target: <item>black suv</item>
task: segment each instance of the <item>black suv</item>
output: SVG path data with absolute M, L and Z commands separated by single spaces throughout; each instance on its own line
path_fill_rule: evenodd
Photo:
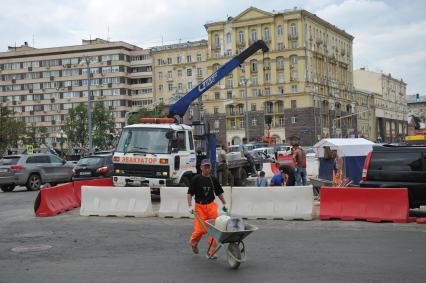
M 426 147 L 394 146 L 374 146 L 372 152 L 370 152 L 365 161 L 362 177 L 360 184 L 361 187 L 403 188 L 408 188 L 410 203 L 410 208 L 415 208 L 421 205 L 426 205 Z
M 97 154 L 99 155 L 94 155 L 84 158 L 80 159 L 76 166 L 74 167 L 73 172 L 74 173 L 73 178 L 75 180 L 88 179 L 103 178 L 112 176 L 113 168 L 113 159 L 112 161 L 113 156 L 109 154 Z

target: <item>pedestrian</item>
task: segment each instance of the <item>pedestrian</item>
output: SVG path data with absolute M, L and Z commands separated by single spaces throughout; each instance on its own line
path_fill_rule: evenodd
M 219 178 L 221 181 L 221 185 L 226 186 L 228 185 L 233 186 L 234 184 L 233 180 L 233 176 L 229 170 L 227 159 L 227 151 L 228 147 L 226 143 L 224 144 L 222 144 L 222 145 L 219 156 L 219 163 L 218 170 L 221 174 L 221 178 Z
M 296 175 L 295 170 L 292 166 L 288 165 L 282 165 L 278 167 L 282 173 L 283 172 L 286 176 L 286 186 L 295 186 L 296 182 Z
M 248 141 L 246 137 L 245 136 L 242 140 L 242 144 L 240 144 L 240 146 L 242 157 L 246 157 L 251 167 L 252 171 L 252 176 L 255 177 L 257 176 L 257 173 L 254 161 L 254 157 L 253 156 L 248 150 L 247 145 Z
M 265 177 L 265 173 L 264 171 L 260 171 L 259 176 L 256 180 L 256 186 L 259 187 L 267 187 L 268 185 L 268 181 Z
M 299 146 L 298 142 L 294 142 L 296 143 L 293 143 L 293 160 L 295 164 L 295 166 L 294 171 L 295 169 L 296 185 L 299 186 L 306 186 L 307 184 L 307 180 L 306 159 L 306 152 Z
M 220 184 L 216 178 L 211 175 L 211 163 L 209 159 L 205 159 L 201 161 L 201 173 L 192 178 L 187 193 L 187 198 L 190 214 L 195 212 L 204 223 L 208 220 L 215 219 L 218 217 L 217 205 L 214 201 L 215 195 L 220 199 L 223 204 L 223 210 L 227 212 L 226 202 L 223 195 L 224 192 Z M 198 243 L 206 232 L 196 216 L 194 219 L 194 230 L 190 238 L 189 243 L 194 253 L 198 255 Z M 208 239 L 209 243 L 213 241 L 213 242 L 208 252 L 211 256 L 216 247 L 217 243 L 213 238 L 209 237 Z M 193 195 L 195 199 L 195 208 L 192 208 L 192 199 Z
M 286 178 L 284 173 L 280 171 L 280 172 L 275 174 L 272 178 L 270 182 L 270 186 L 283 186 L 285 183 L 285 178 Z
M 331 155 L 332 158 L 334 158 L 333 164 L 332 175 L 332 181 L 334 186 L 342 186 L 343 182 L 343 162 L 342 158 L 338 155 L 337 150 L 332 150 L 330 155 Z

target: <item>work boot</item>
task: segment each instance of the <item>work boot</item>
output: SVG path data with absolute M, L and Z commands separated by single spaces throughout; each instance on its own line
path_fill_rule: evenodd
M 190 245 L 194 254 L 198 254 L 199 252 L 198 245 L 198 241 L 194 240 L 196 239 L 191 239 L 190 241 Z

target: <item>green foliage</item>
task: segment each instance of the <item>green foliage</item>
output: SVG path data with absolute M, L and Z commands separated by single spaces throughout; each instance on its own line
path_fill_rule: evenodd
M 161 104 L 157 105 L 153 108 L 147 108 L 143 107 L 138 110 L 138 112 L 129 116 L 128 123 L 129 125 L 137 123 L 139 123 L 140 118 L 153 118 L 157 117 L 158 118 L 162 118 L 167 117 L 168 111 L 168 109 L 165 104 L 161 103 Z
M 88 133 L 88 121 L 87 104 L 83 103 L 78 105 L 77 107 L 69 110 L 69 116 L 65 122 L 64 130 L 68 138 L 68 143 L 70 147 L 76 147 L 83 148 L 87 143 L 89 138 Z M 106 148 L 108 143 L 108 137 L 110 133 L 114 133 L 114 119 L 111 111 L 105 108 L 102 102 L 95 102 L 92 112 L 92 135 L 93 147 Z
M 26 127 L 26 132 L 24 140 L 25 145 L 26 144 L 30 144 L 34 146 L 34 148 L 38 148 L 45 143 L 46 138 L 48 137 L 47 128 L 43 126 L 39 127 L 36 127 L 35 123 L 30 124 L 32 125 Z
M 24 137 L 25 133 L 25 123 L 22 121 L 15 118 L 14 115 L 10 109 L 6 107 L 0 106 L 0 155 L 4 153 L 7 148 L 14 148 L 18 147 L 18 140 L 20 140 Z

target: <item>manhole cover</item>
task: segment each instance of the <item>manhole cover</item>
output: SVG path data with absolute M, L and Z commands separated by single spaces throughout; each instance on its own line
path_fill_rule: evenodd
M 15 247 L 11 249 L 14 252 L 20 253 L 27 252 L 33 252 L 49 250 L 53 246 L 42 244 L 40 245 L 35 245 L 21 246 Z

